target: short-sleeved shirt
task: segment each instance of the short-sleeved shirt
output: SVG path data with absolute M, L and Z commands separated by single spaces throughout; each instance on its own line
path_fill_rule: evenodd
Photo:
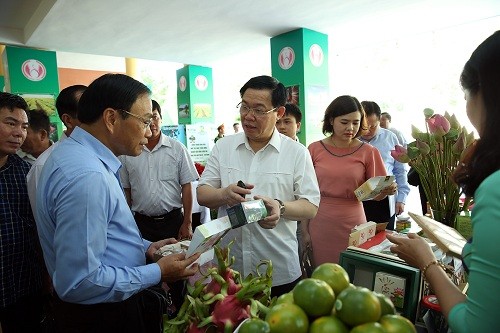
M 219 189 L 240 181 L 255 185 L 250 196 L 261 195 L 286 201 L 305 199 L 318 207 L 320 197 L 318 184 L 309 152 L 303 145 L 285 136 L 275 130 L 268 144 L 257 152 L 253 151 L 244 133 L 238 133 L 219 140 L 212 151 L 198 186 L 209 185 Z M 256 266 L 264 259 L 271 259 L 273 266 L 273 286 L 286 284 L 292 282 L 301 276 L 297 247 L 297 240 L 296 236 L 297 222 L 282 218 L 274 229 L 264 229 L 257 223 L 250 224 L 230 231 L 222 241 L 222 245 L 227 245 L 231 240 L 236 239 L 231 249 L 231 254 L 235 256 L 234 268 L 245 276 L 255 271 Z M 221 206 L 218 213 L 219 217 L 226 215 L 227 206 Z
M 198 179 L 198 174 L 191 158 L 185 146 L 181 143 L 162 134 L 160 140 L 156 146 L 151 151 L 145 146 L 142 152 L 139 156 L 119 156 L 123 166 L 120 170 L 120 176 L 123 187 L 131 189 L 132 205 L 132 210 L 148 216 L 157 216 L 165 214 L 174 209 L 182 207 L 181 186 L 194 181 Z

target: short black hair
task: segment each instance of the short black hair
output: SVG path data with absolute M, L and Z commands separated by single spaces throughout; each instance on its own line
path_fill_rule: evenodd
M 62 115 L 67 114 L 73 118 L 77 118 L 78 104 L 80 98 L 83 92 L 86 90 L 87 86 L 83 85 L 72 85 L 61 90 L 56 100 L 56 108 L 60 119 L 62 120 Z
M 260 76 L 254 77 L 247 81 L 240 90 L 240 96 L 242 97 L 247 89 L 266 90 L 271 90 L 271 97 L 272 107 L 278 107 L 286 105 L 286 90 L 283 84 L 273 77 L 265 75 Z
M 38 109 L 32 109 L 28 111 L 29 117 L 29 126 L 33 131 L 37 132 L 41 130 L 45 130 L 49 135 L 50 133 L 50 121 L 49 117 L 45 111 Z
M 0 92 L 0 109 L 2 108 L 6 108 L 13 112 L 14 108 L 18 108 L 24 110 L 28 115 L 28 108 L 29 108 L 27 103 L 21 96 L 9 93 L 4 92 Z
M 381 116 L 385 116 L 389 121 L 390 122 L 392 122 L 392 118 L 390 114 L 387 112 L 383 112 L 382 111 Z
M 367 117 L 372 115 L 375 114 L 378 120 L 380 120 L 381 114 L 381 110 L 379 106 L 376 102 L 372 101 L 362 101 L 361 104 L 362 105 L 364 110 Z
M 302 113 L 300 109 L 296 104 L 288 103 L 286 104 L 285 105 L 285 115 L 289 115 L 294 117 L 297 123 L 301 122 L 302 118 Z
M 344 95 L 336 98 L 332 101 L 325 111 L 325 115 L 324 115 L 322 132 L 326 135 L 329 134 L 333 134 L 333 126 L 331 123 L 335 118 L 344 115 L 354 112 L 360 112 L 361 116 L 360 122 L 360 126 L 358 132 L 354 137 L 356 138 L 362 135 L 362 133 L 368 129 L 366 119 L 366 115 L 362 105 L 357 98 L 348 95 Z
M 140 96 L 146 94 L 151 96 L 151 91 L 147 86 L 131 77 L 124 74 L 111 74 L 107 73 L 92 82 L 81 96 L 78 107 L 78 120 L 84 124 L 91 124 L 97 121 L 102 115 L 107 108 L 129 111 L 132 106 Z M 122 116 L 124 119 L 130 116 L 122 111 Z
M 159 104 L 156 100 L 152 100 L 152 111 L 157 110 L 160 116 L 160 119 L 161 117 L 162 119 L 161 108 Z

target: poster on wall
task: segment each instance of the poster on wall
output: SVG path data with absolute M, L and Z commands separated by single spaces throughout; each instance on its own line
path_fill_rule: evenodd
M 161 127 L 161 130 L 163 134 L 173 139 L 177 140 L 187 146 L 186 137 L 186 132 L 185 125 L 181 124 L 179 125 L 165 125 Z
M 322 122 L 324 115 L 325 110 L 329 103 L 328 88 L 323 86 L 306 86 L 306 108 L 305 119 L 307 126 L 307 140 L 306 145 L 324 138 L 324 134 L 322 132 Z
M 181 104 L 179 105 L 178 106 L 178 117 L 181 118 L 189 118 L 190 115 L 189 104 Z
M 194 112 L 195 118 L 199 119 L 204 118 L 211 118 L 212 116 L 212 105 L 203 103 L 204 104 L 198 103 L 196 104 L 194 104 Z
M 57 116 L 55 104 L 55 97 L 52 95 L 46 95 L 42 94 L 38 95 L 32 94 L 24 94 L 20 96 L 27 102 L 29 109 L 36 109 L 43 110 L 49 117 L 53 116 Z
M 286 87 L 287 99 L 287 103 L 298 105 L 300 104 L 299 91 L 299 85 L 293 85 L 295 86 L 290 86 Z
M 216 130 L 214 125 L 210 124 L 190 124 L 186 125 L 186 130 L 187 148 L 190 155 L 193 161 L 198 163 L 205 164 L 209 156 L 211 149 L 213 146 L 213 140 L 212 135 Z

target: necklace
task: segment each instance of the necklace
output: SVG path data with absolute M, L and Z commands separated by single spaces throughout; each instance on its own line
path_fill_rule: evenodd
M 338 155 L 330 151 L 323 142 L 323 141 L 319 140 L 321 141 L 319 141 L 326 151 L 332 155 L 338 157 L 343 157 L 351 155 L 358 151 L 364 144 L 364 142 L 361 142 L 361 143 L 356 149 L 351 152 L 346 154 Z

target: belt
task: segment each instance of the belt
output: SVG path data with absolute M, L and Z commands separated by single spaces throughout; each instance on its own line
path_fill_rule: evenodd
M 174 214 L 178 214 L 181 209 L 182 208 L 174 208 L 174 209 L 167 213 L 162 215 L 156 216 L 150 216 L 142 214 L 138 212 L 134 212 L 134 216 L 137 218 L 144 220 L 157 221 L 159 222 L 164 220 Z

